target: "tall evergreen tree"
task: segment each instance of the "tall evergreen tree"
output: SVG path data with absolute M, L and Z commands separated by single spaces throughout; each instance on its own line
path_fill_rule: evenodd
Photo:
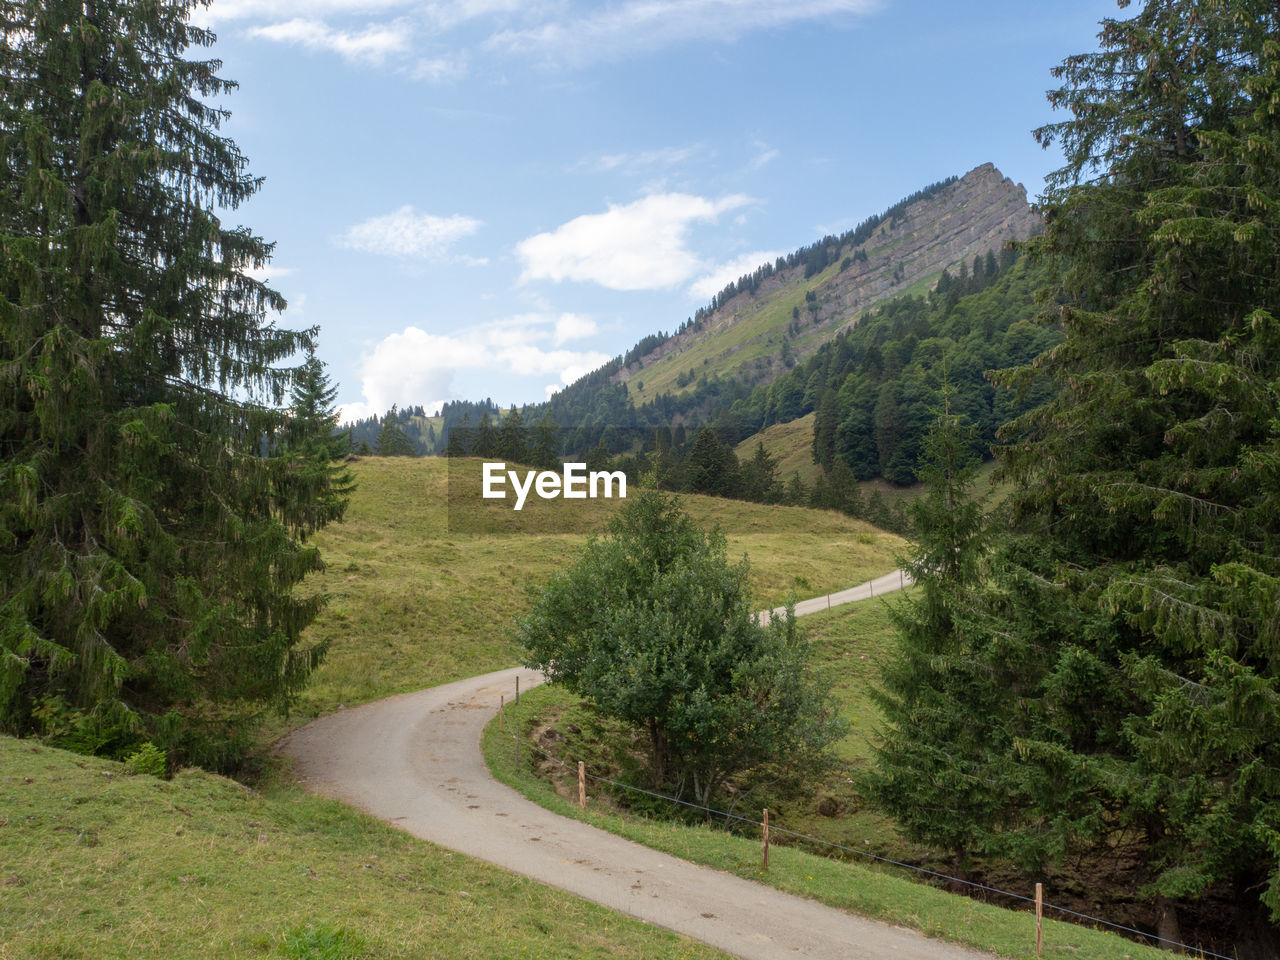
M 498 456 L 499 442 L 497 428 L 494 427 L 488 411 L 485 411 L 482 415 L 478 426 L 475 432 L 474 444 L 471 451 L 473 456 L 489 459 Z
M 383 419 L 381 428 L 377 438 L 376 451 L 379 456 L 414 456 L 416 452 L 414 446 L 400 425 L 397 408 L 394 404 L 391 409 Z
M 1162 936 L 1178 937 L 1177 904 L 1219 889 L 1237 905 L 1233 941 L 1242 958 L 1280 955 L 1280 595 L 1280 271 L 1280 11 L 1261 0 L 1149 0 L 1132 19 L 1103 22 L 1101 52 L 1071 58 L 1056 70 L 1064 85 L 1050 96 L 1071 118 L 1038 131 L 1042 143 L 1061 142 L 1068 164 L 1050 178 L 1044 201 L 1048 230 L 1032 251 L 1059 264 L 1063 282 L 1053 295 L 1067 338 L 1030 366 L 1002 374 L 1000 381 L 1020 388 L 1047 378 L 1058 392 L 1052 402 L 1006 427 L 1015 536 L 996 563 L 1025 586 L 1014 604 L 1007 590 L 994 590 L 985 606 L 994 632 L 1035 646 L 1009 683 L 1025 704 L 1007 728 L 1027 765 L 1041 772 L 1072 771 L 1074 787 L 1032 797 L 1024 836 L 1051 825 L 1065 844 L 1136 834 Z
M 498 427 L 497 456 L 506 461 L 514 463 L 526 463 L 529 457 L 527 432 L 522 414 L 513 405 Z
M 338 462 L 351 452 L 351 430 L 339 431 L 335 406 L 337 388 L 331 384 L 323 363 L 310 348 L 292 391 L 283 453 L 297 458 L 299 473 L 323 492 L 314 502 L 318 524 L 342 519 L 351 493 L 355 489 L 354 476 Z
M 0 19 L 0 156 L 5 174 L 0 194 L 0 708 L 0 724 L 14 732 L 40 730 L 42 716 L 73 717 L 81 747 L 114 753 L 151 738 L 176 762 L 234 763 L 263 707 L 288 705 L 323 652 L 299 643 L 321 600 L 294 598 L 290 589 L 321 561 L 300 539 L 328 517 L 314 507 L 330 481 L 324 473 L 300 471 L 293 457 L 261 456 L 261 438 L 281 436 L 285 394 L 297 374 L 285 361 L 312 344 L 314 332 L 279 329 L 266 316 L 286 303 L 251 273 L 268 262 L 272 244 L 219 218 L 259 190 L 234 142 L 217 133 L 228 112 L 208 103 L 233 90 L 214 60 L 185 59 L 187 49 L 211 46 L 212 35 L 185 22 L 193 3 L 11 1 Z
M 549 470 L 558 467 L 559 443 L 559 427 L 548 410 L 544 412 L 543 416 L 533 431 L 529 453 L 532 464 L 540 469 Z

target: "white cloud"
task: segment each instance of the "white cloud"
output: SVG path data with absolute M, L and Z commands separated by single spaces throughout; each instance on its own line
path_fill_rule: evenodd
M 260 282 L 268 283 L 272 281 L 277 281 L 296 272 L 295 268 L 280 267 L 273 264 L 266 264 L 258 268 L 247 268 L 240 271 L 247 276 Z
M 351 227 L 336 240 L 340 246 L 364 252 L 409 259 L 437 259 L 443 257 L 450 246 L 460 239 L 473 234 L 482 226 L 482 222 L 474 218 L 461 215 L 443 217 L 416 213 L 412 206 L 405 206 L 391 213 L 370 219 Z M 467 258 L 468 265 L 480 265 L 488 261 L 482 258 Z
M 299 18 L 251 29 L 248 35 L 280 42 L 301 45 L 309 49 L 334 51 L 346 59 L 382 63 L 388 55 L 403 53 L 410 47 L 406 29 L 401 24 L 371 25 L 359 32 L 333 29 L 321 21 Z
M 528 0 L 448 0 L 448 2 L 434 2 L 425 4 L 423 11 L 432 23 L 440 30 L 448 30 L 458 25 L 477 18 L 494 14 L 511 13 L 527 10 L 531 5 Z
M 757 151 L 756 156 L 748 163 L 748 168 L 752 170 L 759 170 L 777 158 L 780 154 L 779 150 L 762 141 L 755 141 L 754 145 Z
M 595 335 L 598 331 L 598 327 L 595 321 L 588 317 L 570 313 L 566 313 L 558 317 L 555 322 L 554 343 L 558 346 L 570 340 L 583 339 Z
M 646 173 L 656 169 L 664 169 L 677 166 L 704 153 L 706 149 L 701 143 L 680 147 L 668 147 L 642 151 L 605 154 L 585 160 L 578 164 L 576 168 L 604 172 Z
M 444 83 L 456 81 L 467 73 L 467 60 L 462 54 L 444 57 L 420 58 L 405 70 L 410 79 L 435 83 Z
M 695 40 L 730 41 L 750 31 L 783 27 L 797 23 L 841 16 L 867 14 L 879 8 L 881 0 L 631 0 L 604 8 L 588 7 L 590 11 L 528 28 L 496 32 L 488 42 L 488 47 L 506 52 L 530 55 L 552 62 L 580 65 L 642 50 L 650 50 Z
M 549 232 L 527 238 L 518 244 L 515 251 L 523 263 L 522 281 L 537 279 L 588 281 L 620 291 L 672 288 L 688 280 L 704 266 L 698 257 L 686 247 L 687 233 L 694 222 L 714 220 L 719 214 L 752 202 L 744 195 L 733 195 L 714 201 L 684 193 L 653 194 L 627 205 L 612 205 L 606 213 L 582 215 Z
M 345 422 L 361 417 L 383 414 L 394 402 L 402 405 L 422 403 L 429 411 L 453 395 L 453 379 L 458 370 L 482 368 L 490 372 L 524 376 L 558 376 L 562 384 L 570 383 L 611 359 L 600 351 L 544 350 L 537 342 L 552 336 L 546 316 L 528 315 L 466 333 L 446 335 L 429 333 L 412 325 L 383 339 L 361 360 L 360 371 L 363 400 L 341 405 L 340 417 Z M 556 328 L 571 314 L 565 314 L 553 321 Z
M 366 14 L 405 7 L 412 4 L 413 0 L 215 0 L 206 8 L 197 7 L 192 14 L 191 21 L 202 26 L 208 26 L 223 22 L 246 19 L 261 20 L 279 20 L 286 17 L 305 15 L 316 16 L 350 14 Z
M 689 288 L 690 295 L 698 300 L 709 301 L 729 284 L 750 273 L 763 264 L 775 261 L 783 253 L 776 251 L 758 251 L 742 255 L 713 269 L 692 283 Z
M 588 0 L 257 0 L 216 0 L 208 7 L 193 11 L 192 22 L 205 28 L 236 22 L 259 24 L 248 31 L 252 35 L 338 52 L 349 59 L 379 63 L 396 54 L 403 75 L 437 82 L 456 78 L 468 54 L 484 50 L 501 55 L 529 56 L 548 64 L 577 66 L 688 42 L 725 43 L 751 32 L 816 21 L 840 24 L 878 9 L 884 0 L 622 0 L 608 5 Z

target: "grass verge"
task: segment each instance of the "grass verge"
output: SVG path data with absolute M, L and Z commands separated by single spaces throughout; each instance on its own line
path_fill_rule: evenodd
M 339 803 L 284 787 L 261 796 L 223 778 L 189 770 L 168 781 L 128 773 L 122 765 L 0 736 L 0 957 L 4 960 L 158 960 L 266 958 L 301 960 L 478 960 L 498 957 L 561 958 L 665 957 L 710 960 L 725 954 L 524 878 L 415 839 Z

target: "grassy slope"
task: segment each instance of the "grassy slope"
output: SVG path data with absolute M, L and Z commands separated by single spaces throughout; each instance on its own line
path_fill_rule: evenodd
M 693 386 L 679 387 L 675 379 L 683 372 L 692 370 L 695 380 L 703 375 L 728 377 L 741 367 L 763 356 L 777 355 L 795 307 L 799 309 L 802 317 L 806 322 L 805 293 L 811 290 L 816 292 L 839 272 L 838 262 L 806 280 L 799 274 L 795 280 L 775 291 L 750 301 L 730 318 L 718 323 L 697 339 L 688 349 L 667 355 L 642 369 L 633 379 L 643 381 L 645 390 L 633 394 L 633 400 L 641 402 L 665 392 L 678 394 Z M 829 339 L 832 334 L 831 328 L 825 328 L 823 339 Z
M 840 276 L 840 263 L 836 262 L 808 279 L 799 273 L 786 285 L 767 294 L 750 299 L 729 317 L 719 319 L 686 349 L 663 356 L 635 374 L 629 384 L 633 402 L 642 403 L 664 393 L 678 394 L 691 389 L 701 376 L 729 378 L 763 358 L 777 358 L 784 339 L 789 339 L 793 351 L 804 357 L 862 316 L 862 310 L 842 317 L 836 325 L 812 326 L 805 300 L 806 292 L 813 291 L 820 304 L 826 301 L 829 291 L 823 290 Z M 883 291 L 872 299 L 874 303 L 907 295 L 922 295 L 932 288 L 940 275 L 939 271 L 911 278 L 910 283 Z M 878 236 L 863 246 L 874 257 L 886 252 L 906 241 L 904 234 L 886 245 L 874 247 Z M 793 337 L 787 329 L 793 318 L 793 309 L 799 309 L 801 328 Z M 683 387 L 677 386 L 677 376 L 692 371 L 693 381 Z M 902 265 L 911 274 L 916 260 Z
M 416 840 L 336 802 L 289 790 L 256 796 L 229 780 L 189 770 L 168 781 L 127 774 L 123 766 L 0 736 L 0 959 L 91 960 L 285 958 L 308 960 L 529 957 L 719 957 L 723 954 L 548 887 Z
M 821 473 L 821 468 L 812 461 L 812 448 L 815 413 L 811 413 L 788 423 L 772 425 L 740 442 L 734 449 L 739 460 L 744 462 L 754 455 L 757 443 L 763 443 L 766 451 L 778 459 L 777 476 L 785 482 L 790 479 L 792 472 L 798 472 L 802 480 L 809 486 Z M 880 479 L 860 482 L 859 489 L 864 501 L 875 491 L 879 491 L 886 504 L 891 507 L 899 501 L 912 500 L 924 491 L 923 483 L 901 487 Z M 998 463 L 993 460 L 983 464 L 979 469 L 974 489 L 975 495 L 992 495 L 996 501 L 1004 497 L 1010 488 L 1008 484 L 997 484 L 992 477 Z
M 690 826 L 619 815 L 610 803 L 596 800 L 582 814 L 576 805 L 576 776 L 571 769 L 556 783 L 544 779 L 550 764 L 537 776 L 527 764 L 515 770 L 509 736 L 499 736 L 495 722 L 486 731 L 483 748 L 494 775 L 550 810 L 587 821 L 652 847 L 846 909 L 1010 957 L 1034 957 L 1034 925 L 1027 913 L 981 903 L 905 877 L 902 869 L 869 864 L 851 853 L 847 862 L 807 853 L 797 846 L 773 848 L 768 875 L 761 873 L 759 839 L 730 835 L 717 828 Z M 892 823 L 863 807 L 849 778 L 855 768 L 867 762 L 878 714 L 868 692 L 877 680 L 877 662 L 891 650 L 893 635 L 886 602 L 877 600 L 808 616 L 803 622 L 814 645 L 815 661 L 835 678 L 834 688 L 852 728 L 836 748 L 841 762 L 809 801 L 770 806 L 771 823 L 791 831 L 892 859 L 920 863 L 929 854 L 898 835 Z M 556 726 L 555 754 L 575 760 L 584 755 L 590 765 L 593 745 L 576 743 L 569 722 L 590 734 L 595 719 L 576 705 L 576 699 L 555 688 L 542 687 L 524 696 L 519 714 L 506 715 L 527 730 Z M 1145 960 L 1167 955 L 1115 935 L 1050 919 L 1045 926 L 1045 956 L 1101 960 Z M 1054 877 L 1048 876 L 1047 899 L 1054 899 Z M 755 809 L 737 811 L 743 816 L 758 816 Z
M 803 417 L 787 423 L 772 425 L 744 440 L 736 446 L 735 453 L 742 463 L 753 457 L 758 443 L 763 443 L 765 450 L 778 460 L 776 476 L 785 483 L 790 480 L 793 473 L 797 473 L 808 487 L 821 475 L 821 467 L 813 461 L 813 432 L 816 413 L 811 412 Z
M 619 500 L 549 501 L 525 506 L 519 528 L 501 536 L 449 533 L 445 497 L 447 461 L 439 459 L 369 458 L 352 465 L 359 484 L 344 523 L 329 527 L 318 538 L 328 570 L 309 581 L 309 587 L 329 594 L 329 605 L 309 631 L 309 638 L 330 641 L 330 651 L 292 718 L 295 723 L 338 707 L 489 671 L 519 662 L 510 627 L 512 619 L 527 608 L 526 584 L 539 584 L 618 508 Z M 685 506 L 703 524 L 719 523 L 727 534 L 731 559 L 747 555 L 752 563 L 752 583 L 762 607 L 784 602 L 793 589 L 802 597 L 850 586 L 893 569 L 901 539 L 835 513 L 688 496 Z M 466 488 L 479 492 L 478 465 L 476 475 Z

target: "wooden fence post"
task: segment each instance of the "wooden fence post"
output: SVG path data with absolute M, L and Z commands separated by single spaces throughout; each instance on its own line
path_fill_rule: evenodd
M 504 733 L 505 723 L 505 696 L 500 694 L 500 701 L 499 724 L 500 734 Z
M 580 808 L 585 810 L 586 804 L 586 792 L 585 769 L 585 765 L 584 761 L 578 761 L 578 781 Z
M 518 674 L 515 679 L 515 703 L 518 707 L 520 700 L 520 683 Z
M 1035 886 L 1036 935 L 1035 941 L 1036 957 L 1041 956 L 1042 946 L 1042 922 L 1043 900 L 1043 890 L 1042 883 L 1037 882 Z
M 769 813 L 766 807 L 763 812 L 763 820 L 762 824 L 763 832 L 763 867 L 764 871 L 768 871 L 769 851 Z

